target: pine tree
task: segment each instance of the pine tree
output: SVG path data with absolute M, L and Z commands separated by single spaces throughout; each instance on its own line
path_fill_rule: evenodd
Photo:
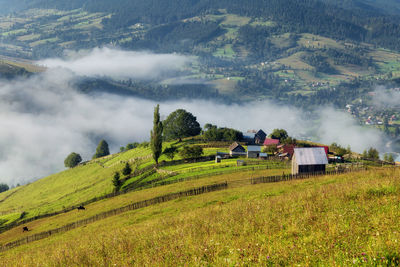
M 119 172 L 115 172 L 113 179 L 113 184 L 115 188 L 115 191 L 119 191 L 120 187 L 121 187 L 122 183 L 120 179 L 120 175 Z
M 151 132 L 151 148 L 153 156 L 154 161 L 155 160 L 156 164 L 158 164 L 158 160 L 162 152 L 162 140 L 163 126 L 161 121 L 160 120 L 159 105 L 157 105 L 154 112 L 153 129 Z
M 94 154 L 93 159 L 109 155 L 110 154 L 109 149 L 108 143 L 104 140 L 101 140 L 98 145 L 96 151 L 95 156 Z
M 122 169 L 122 173 L 123 175 L 127 175 L 131 174 L 132 170 L 128 162 L 127 162 L 123 170 Z

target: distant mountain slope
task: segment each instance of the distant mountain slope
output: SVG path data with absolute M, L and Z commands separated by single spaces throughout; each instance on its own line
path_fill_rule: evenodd
M 71 1 L 37 0 L 16 5 L 6 0 L 0 0 L 1 5 L 9 4 L 9 9 L 35 8 L 0 17 L 0 53 L 4 55 L 37 59 L 62 56 L 65 50 L 79 50 L 105 46 L 113 46 L 128 50 L 150 50 L 157 53 L 177 53 L 196 56 L 198 62 L 185 74 L 184 81 L 202 81 L 191 86 L 190 93 L 183 97 L 202 97 L 241 100 L 251 100 L 263 98 L 272 98 L 302 105 L 329 103 L 342 106 L 364 95 L 376 81 L 397 79 L 400 75 L 399 55 L 400 47 L 400 16 L 390 15 L 380 7 L 381 1 L 343 1 L 336 3 L 330 0 L 222 0 L 218 1 L 204 0 L 180 0 L 174 1 L 152 0 L 144 1 L 140 0 L 75 0 Z M 132 91 L 135 95 L 155 99 L 159 94 L 161 86 L 167 85 L 169 90 L 163 90 L 170 98 L 182 97 L 183 90 L 172 81 L 158 81 L 151 85 L 129 80 L 121 81 L 122 91 Z M 87 92 L 99 84 L 85 82 L 83 86 Z M 395 10 L 396 2 L 386 1 L 387 5 Z M 116 87 L 115 83 L 102 83 L 105 87 Z M 316 97 L 318 101 L 307 99 Z M 184 83 L 185 88 L 190 86 Z
M 357 9 L 366 10 L 373 12 L 377 12 L 382 14 L 399 15 L 400 13 L 400 2 L 396 0 L 323 0 L 323 1 L 343 8 L 353 10 Z

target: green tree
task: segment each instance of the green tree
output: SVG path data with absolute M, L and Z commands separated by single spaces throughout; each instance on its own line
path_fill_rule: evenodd
M 369 147 L 367 154 L 369 159 L 373 159 L 378 160 L 379 158 L 379 153 L 377 149 L 371 147 L 370 149 Z
M 127 144 L 126 149 L 127 150 L 133 149 L 137 147 L 139 144 L 140 143 L 134 142 L 136 143 L 131 143 Z
M 122 181 L 120 180 L 120 176 L 119 172 L 115 172 L 113 179 L 113 183 L 115 190 L 115 191 L 119 191 L 120 188 L 122 184 Z
M 150 146 L 152 151 L 153 159 L 155 160 L 156 164 L 158 164 L 158 160 L 160 156 L 162 153 L 162 141 L 163 125 L 161 121 L 160 120 L 159 105 L 157 105 L 154 111 L 153 128 L 151 132 L 151 142 Z
M 270 135 L 269 136 L 270 138 L 275 139 L 279 139 L 281 142 L 289 137 L 287 131 L 283 129 L 274 129 Z
M 384 161 L 390 162 L 392 163 L 394 162 L 394 158 L 392 154 L 391 153 L 387 153 L 385 154 L 384 155 Z
M 101 140 L 98 145 L 96 151 L 96 152 L 93 157 L 93 159 L 94 159 L 109 155 L 110 154 L 109 149 L 108 143 L 104 140 Z
M 180 152 L 181 157 L 186 159 L 191 158 L 198 158 L 202 156 L 203 155 L 203 151 L 202 147 L 198 146 L 185 146 Z
M 8 191 L 9 190 L 9 186 L 8 185 L 4 183 L 0 183 L 0 193 L 3 192 Z
M 177 154 L 177 148 L 175 146 L 171 146 L 165 149 L 164 150 L 163 154 L 165 154 L 169 159 L 173 160 L 173 157 L 174 159 L 176 152 Z
M 367 157 L 368 159 L 368 153 L 366 149 L 365 149 L 362 154 L 362 158 L 366 159 Z
M 123 176 L 124 175 L 128 175 L 131 174 L 132 170 L 128 162 L 125 164 L 125 166 L 122 171 Z
M 64 163 L 65 167 L 72 168 L 78 165 L 82 160 L 81 156 L 78 154 L 74 152 L 70 153 L 64 161 Z
M 179 139 L 186 137 L 195 136 L 201 133 L 201 128 L 195 116 L 191 113 L 183 109 L 178 109 L 170 114 L 164 122 L 164 136 L 166 140 Z
M 342 157 L 343 156 L 348 153 L 348 150 L 344 148 L 336 143 L 332 143 L 330 146 L 330 149 L 334 151 L 336 154 L 337 155 Z

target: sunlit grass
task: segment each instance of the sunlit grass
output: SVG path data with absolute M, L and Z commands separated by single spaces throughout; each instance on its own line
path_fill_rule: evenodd
M 33 265 L 48 266 L 166 266 L 188 265 L 193 266 L 215 265 L 219 266 L 234 265 L 264 266 L 268 265 L 335 266 L 364 265 L 387 266 L 399 259 L 400 244 L 399 221 L 400 211 L 398 204 L 400 196 L 399 170 L 380 170 L 281 183 L 244 186 L 231 189 L 173 201 L 112 217 L 60 235 L 11 250 L 2 254 L 2 262 L 8 266 L 29 266 Z

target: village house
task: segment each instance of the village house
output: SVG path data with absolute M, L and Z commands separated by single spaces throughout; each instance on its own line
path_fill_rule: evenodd
M 254 146 L 252 145 L 247 147 L 247 157 L 250 158 L 259 158 L 261 151 L 261 147 L 259 146 Z
M 242 156 L 246 155 L 246 151 L 244 147 L 238 143 L 236 142 L 235 142 L 231 145 L 230 145 L 229 149 L 231 157 L 232 156 L 239 156 L 244 155 Z
M 294 148 L 294 154 L 292 160 L 292 174 L 297 174 L 322 172 L 326 172 L 326 166 L 328 162 L 327 156 L 324 147 L 309 147 L 307 148 Z
M 265 140 L 267 135 L 266 134 L 263 130 L 260 129 L 255 135 L 254 138 L 254 143 L 257 144 L 263 144 Z
M 286 158 L 291 159 L 294 153 L 294 151 L 295 145 L 291 144 L 282 144 L 277 146 L 278 152 L 278 156 L 282 158 Z
M 280 144 L 280 140 L 278 139 L 276 139 L 266 138 L 263 144 L 265 146 L 278 146 Z

